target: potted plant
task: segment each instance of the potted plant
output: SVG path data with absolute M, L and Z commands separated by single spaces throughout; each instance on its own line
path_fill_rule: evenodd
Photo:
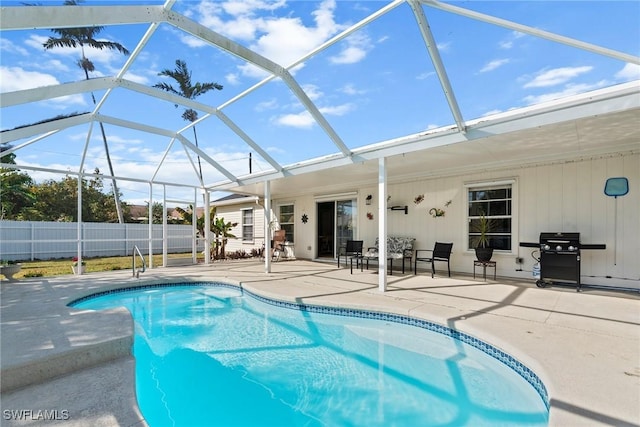
M 84 260 L 79 263 L 77 257 L 73 257 L 72 261 L 72 268 L 73 274 L 83 274 L 85 271 L 86 262 Z
M 477 261 L 486 262 L 490 261 L 493 253 L 493 248 L 489 247 L 489 234 L 493 228 L 493 222 L 484 215 L 481 215 L 479 219 L 473 222 L 472 231 L 477 234 L 473 239 Z
M 13 275 L 17 274 L 21 269 L 21 264 L 13 261 L 4 260 L 0 260 L 0 274 L 4 275 L 6 279 L 10 281 L 14 280 Z

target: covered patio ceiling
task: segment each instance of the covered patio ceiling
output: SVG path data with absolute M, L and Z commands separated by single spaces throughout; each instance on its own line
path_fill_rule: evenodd
M 0 28 L 3 33 L 24 30 L 93 26 L 148 25 L 146 30 L 122 66 L 115 75 L 2 93 L 0 104 L 5 109 L 91 92 L 99 93 L 97 105 L 90 112 L 28 125 L 3 125 L 0 142 L 13 146 L 8 152 L 19 152 L 69 129 L 78 127 L 88 134 L 82 157 L 87 153 L 94 123 L 101 122 L 109 126 L 126 128 L 163 139 L 166 150 L 146 179 L 119 173 L 116 163 L 114 175 L 118 180 L 187 187 L 192 186 L 208 190 L 263 195 L 265 181 L 270 181 L 272 197 L 297 192 L 312 193 L 376 183 L 378 159 L 387 157 L 389 182 L 478 171 L 501 167 L 569 160 L 639 150 L 640 142 L 640 80 L 608 84 L 599 89 L 469 119 L 461 104 L 428 18 L 432 12 L 451 14 L 584 51 L 624 64 L 640 65 L 640 57 L 448 3 L 428 0 L 396 0 L 383 5 L 356 23 L 331 37 L 292 63 L 280 64 L 235 40 L 219 33 L 198 22 L 196 17 L 175 11 L 176 0 L 157 5 L 59 6 L 2 6 Z M 380 141 L 369 135 L 361 140 L 342 134 L 318 105 L 309 89 L 298 81 L 296 68 L 342 42 L 398 8 L 406 8 L 412 19 L 405 23 L 414 27 L 422 39 L 422 50 L 412 53 L 428 59 L 436 76 L 442 104 L 449 114 L 449 124 Z M 265 72 L 267 76 L 245 90 L 222 92 L 226 99 L 213 104 L 184 98 L 132 80 L 127 74 L 142 56 L 160 25 L 168 25 Z M 311 118 L 329 144 L 326 154 L 309 157 L 287 164 L 272 155 L 269 146 L 273 141 L 248 132 L 242 124 L 251 112 L 244 111 L 242 118 L 225 112 L 275 80 L 280 81 Z M 212 121 L 224 126 L 254 154 L 263 167 L 247 175 L 224 164 L 209 149 L 216 148 L 214 139 L 197 146 L 191 138 L 192 127 Z M 174 128 L 140 121 L 130 111 L 109 109 L 110 101 L 121 91 L 132 92 L 148 101 L 194 109 L 202 114 L 196 122 Z M 173 150 L 180 144 L 189 159 L 191 170 L 173 174 L 174 180 L 163 179 L 158 172 L 165 168 Z M 75 169 L 50 167 L 44 168 L 21 164 L 18 156 L 18 166 L 1 166 L 61 173 L 80 173 L 84 166 L 80 161 Z M 198 155 L 210 173 L 199 179 L 195 159 Z M 352 128 L 366 127 L 368 122 L 352 122 Z M 407 112 L 425 107 L 418 105 L 405 105 Z M 291 140 L 292 147 L 305 143 L 301 140 Z

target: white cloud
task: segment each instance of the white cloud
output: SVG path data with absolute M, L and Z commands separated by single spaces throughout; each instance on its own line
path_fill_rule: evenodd
M 274 119 L 274 123 L 279 125 L 292 127 L 299 128 L 311 128 L 315 124 L 315 120 L 312 117 L 308 111 L 303 111 L 296 114 L 286 114 L 278 117 Z
M 70 67 L 65 63 L 57 59 L 50 59 L 52 60 L 45 61 L 41 63 L 33 63 L 35 68 L 43 69 L 49 71 L 58 71 L 67 73 L 67 72 L 71 71 Z
M 150 79 L 146 76 L 145 76 L 131 72 L 132 71 L 127 71 L 124 77 L 126 79 L 141 84 L 146 85 L 150 84 Z
M 330 62 L 334 64 L 351 64 L 359 62 L 366 56 L 367 52 L 368 51 L 359 46 L 353 46 L 353 45 L 345 48 L 337 55 L 330 58 Z
M 354 109 L 354 105 L 350 103 L 340 105 L 324 107 L 319 108 L 319 110 L 322 114 L 327 115 L 342 116 L 346 114 Z
M 499 47 L 506 50 L 513 48 L 515 40 L 516 40 L 525 36 L 526 34 L 516 31 L 512 31 L 507 38 L 499 42 L 498 43 Z
M 308 111 L 305 110 L 298 113 L 292 113 L 279 116 L 273 119 L 273 122 L 278 125 L 307 129 L 312 127 L 316 122 Z M 340 105 L 320 107 L 319 111 L 324 115 L 342 116 L 353 110 L 356 107 L 350 103 Z
M 309 98 L 313 101 L 315 101 L 319 99 L 324 95 L 322 91 L 315 85 L 311 84 L 303 84 L 302 88 Z
M 592 66 L 583 66 L 579 67 L 563 67 L 539 72 L 534 79 L 524 85 L 524 88 L 547 87 L 562 84 L 582 74 L 590 72 L 593 68 Z
M 492 71 L 510 62 L 510 60 L 508 59 L 497 59 L 491 61 L 484 66 L 480 71 L 482 73 Z
M 350 83 L 349 83 L 340 88 L 339 91 L 348 95 L 361 95 L 367 93 L 367 91 L 366 90 L 358 89 L 355 88 L 354 84 Z
M 495 110 L 491 110 L 484 113 L 481 117 L 485 117 L 501 113 L 503 111 L 499 109 L 493 109 Z
M 528 96 L 523 99 L 527 104 L 532 105 L 565 97 L 601 88 L 610 85 L 610 82 L 603 80 L 593 84 L 579 84 L 567 85 L 563 90 L 534 96 Z
M 199 48 L 204 47 L 208 45 L 208 43 L 201 39 L 185 33 L 180 33 L 179 36 L 180 41 L 190 48 Z
M 336 55 L 330 58 L 330 62 L 334 64 L 351 64 L 359 62 L 366 57 L 367 53 L 373 48 L 369 38 L 366 34 L 359 32 L 352 35 L 345 40 L 346 44 L 338 55 Z
M 237 85 L 240 83 L 238 74 L 234 73 L 227 73 L 224 78 L 227 84 L 228 83 L 230 85 Z
M 11 41 L 7 39 L 3 38 L 0 41 L 0 51 L 8 53 L 15 53 L 24 56 L 28 56 L 29 52 L 22 47 L 15 44 Z
M 288 66 L 346 27 L 335 22 L 334 13 L 336 6 L 335 0 L 324 0 L 312 13 L 314 23 L 308 26 L 299 18 L 288 16 L 277 17 L 270 12 L 286 6 L 286 1 L 238 0 L 219 2 L 206 0 L 201 2 L 189 14 L 197 16 L 200 23 L 225 36 L 237 40 L 247 42 L 249 48 L 278 64 Z M 254 78 L 265 78 L 269 73 L 248 63 L 237 66 L 241 74 Z M 357 46 L 342 57 L 342 61 L 352 61 L 362 55 Z
M 268 110 L 272 110 L 278 107 L 278 103 L 276 99 L 274 98 L 267 101 L 260 102 L 255 105 L 254 110 L 260 112 Z
M 622 69 L 615 74 L 615 78 L 618 79 L 628 81 L 640 79 L 640 65 L 629 63 L 627 63 Z
M 8 92 L 28 89 L 59 84 L 59 82 L 55 77 L 50 74 L 43 73 L 36 71 L 28 71 L 18 67 L 12 67 L 0 66 L 0 92 Z
M 435 75 L 436 75 L 435 71 L 429 71 L 431 72 L 426 72 L 422 73 L 417 76 L 416 77 L 417 80 L 423 80 Z
M 451 42 L 449 41 L 450 42 L 437 43 L 437 45 L 436 45 L 438 49 L 441 53 L 450 51 L 451 46 Z
M 24 43 L 28 46 L 39 51 L 41 51 L 44 49 L 43 44 L 49 39 L 47 38 L 49 37 L 32 34 L 26 39 Z

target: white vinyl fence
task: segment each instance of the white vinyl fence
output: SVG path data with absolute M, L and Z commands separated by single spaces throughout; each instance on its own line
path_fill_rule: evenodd
M 0 221 L 0 259 L 17 261 L 71 258 L 77 254 L 78 234 L 78 223 L 59 222 L 10 221 Z M 82 223 L 82 257 L 119 256 L 131 256 L 135 244 L 145 256 L 149 251 L 149 224 L 142 224 Z M 188 253 L 192 252 L 193 230 L 191 225 L 168 225 L 167 234 L 168 253 Z M 161 254 L 163 245 L 162 224 L 154 224 L 152 234 L 153 254 Z M 205 248 L 200 241 L 197 248 L 198 253 Z

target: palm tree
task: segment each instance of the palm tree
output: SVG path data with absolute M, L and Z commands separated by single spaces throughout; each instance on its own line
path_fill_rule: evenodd
M 85 56 L 85 46 L 102 50 L 102 49 L 115 50 L 125 55 L 129 55 L 129 51 L 123 46 L 116 42 L 97 40 L 96 38 L 100 32 L 105 28 L 101 26 L 96 26 L 92 27 L 70 28 L 50 29 L 59 37 L 50 37 L 43 45 L 46 50 L 58 47 L 68 47 L 73 48 L 80 47 L 81 51 L 81 57 L 77 62 L 78 66 L 84 71 L 86 80 L 89 80 L 89 72 L 95 71 L 95 65 Z M 115 177 L 108 147 L 106 135 L 103 124 L 99 122 L 101 132 L 110 173 L 112 177 L 112 181 L 114 196 L 119 223 L 124 223 L 124 218 L 120 201 L 120 196 Z M 66 6 L 77 6 L 84 0 L 65 0 L 63 4 Z M 91 97 L 95 106 L 97 104 L 94 94 L 91 92 Z
M 217 83 L 208 82 L 206 83 L 198 83 L 192 84 L 191 77 L 191 72 L 189 71 L 185 61 L 181 60 L 176 60 L 176 66 L 175 70 L 166 69 L 157 74 L 160 76 L 172 77 L 178 85 L 177 89 L 170 84 L 164 82 L 158 83 L 152 86 L 189 99 L 193 99 L 211 90 L 222 90 L 223 86 Z M 198 112 L 192 109 L 187 108 L 182 115 L 182 119 L 194 123 L 198 118 Z M 200 156 L 198 155 L 199 178 L 202 180 L 202 172 Z M 193 126 L 194 139 L 196 147 L 198 147 L 197 135 L 195 126 Z M 179 106 L 176 104 L 176 108 Z
M 225 251 L 227 242 L 229 238 L 236 238 L 236 236 L 230 233 L 231 229 L 237 226 L 238 223 L 225 222 L 225 219 L 223 217 L 215 219 L 212 230 L 215 235 L 214 250 L 213 259 L 225 259 L 226 257 Z

